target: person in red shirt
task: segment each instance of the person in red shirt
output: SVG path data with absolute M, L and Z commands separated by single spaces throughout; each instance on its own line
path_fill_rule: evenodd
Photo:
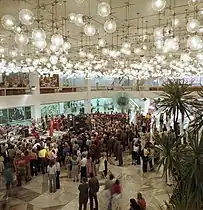
M 112 194 L 121 194 L 122 190 L 119 180 L 115 180 L 117 181 L 112 185 Z
M 22 185 L 21 182 L 23 177 L 25 177 L 25 181 L 27 181 L 26 178 L 26 161 L 24 157 L 24 153 L 20 154 L 22 155 L 19 154 L 16 158 L 15 160 L 16 174 L 18 184 L 16 185 L 20 187 Z
M 142 210 L 146 210 L 146 202 L 144 198 L 143 198 L 141 193 L 139 191 L 137 194 L 137 202 L 141 209 Z

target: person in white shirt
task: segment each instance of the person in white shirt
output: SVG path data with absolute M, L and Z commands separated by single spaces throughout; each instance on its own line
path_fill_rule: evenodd
M 53 161 L 50 161 L 50 163 L 47 168 L 48 175 L 49 181 L 49 189 L 50 193 L 55 192 L 56 192 L 56 166 Z
M 85 177 L 87 180 L 87 159 L 85 154 L 84 153 L 80 163 L 81 178 L 81 182 L 82 182 L 82 178 Z
M 60 164 L 58 158 L 57 159 L 55 166 L 56 164 L 56 189 L 60 189 Z

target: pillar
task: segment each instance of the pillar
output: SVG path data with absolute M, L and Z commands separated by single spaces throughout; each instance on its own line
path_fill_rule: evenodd
M 41 114 L 40 97 L 40 86 L 39 79 L 38 75 L 34 72 L 29 74 L 30 87 L 32 92 L 33 102 L 34 102 L 31 110 L 31 114 L 32 118 L 36 120 L 36 121 L 40 119 L 41 118 Z M 34 88 L 32 90 L 32 87 L 36 87 Z
M 59 112 L 60 114 L 64 114 L 64 103 L 62 102 L 63 103 L 59 103 Z
M 87 114 L 91 114 L 91 98 L 92 100 L 91 95 L 91 80 L 89 79 L 85 79 L 85 84 L 87 96 L 87 100 L 85 100 L 85 113 Z

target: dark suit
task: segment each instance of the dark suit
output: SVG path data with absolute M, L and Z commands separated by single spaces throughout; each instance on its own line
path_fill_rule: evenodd
M 82 210 L 82 206 L 84 206 L 84 210 L 88 209 L 87 208 L 88 198 L 88 183 L 83 183 L 79 185 L 78 189 L 80 193 L 79 194 L 79 210 Z
M 98 210 L 98 206 L 97 193 L 99 190 L 99 182 L 97 178 L 95 177 L 94 177 L 90 179 L 89 182 L 89 190 L 90 206 L 90 210 L 93 210 L 94 209 L 93 206 L 93 198 L 95 202 L 95 209 L 96 210 Z

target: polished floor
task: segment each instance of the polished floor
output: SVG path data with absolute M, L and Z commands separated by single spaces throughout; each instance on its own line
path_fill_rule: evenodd
M 61 184 L 62 188 L 55 193 L 51 195 L 48 191 L 48 180 L 47 175 L 43 176 L 41 175 L 33 178 L 31 182 L 16 190 L 15 191 L 13 196 L 7 200 L 7 207 L 4 209 L 19 210 L 78 210 L 78 183 L 71 182 L 73 181 L 67 178 L 65 171 L 61 175 Z M 160 205 L 162 205 L 164 201 L 168 199 L 168 195 L 172 189 L 166 185 L 164 181 L 159 174 L 154 172 L 150 172 L 143 174 L 140 167 L 131 165 L 130 155 L 125 155 L 124 159 L 125 163 L 124 167 L 119 167 L 112 161 L 109 167 L 110 171 L 120 180 L 123 188 L 122 199 L 122 206 L 121 210 L 125 210 L 129 209 L 129 199 L 136 197 L 137 192 L 142 192 L 146 200 L 147 204 L 147 210 L 158 210 Z M 103 184 L 105 180 L 100 179 L 100 191 L 98 196 L 99 198 L 99 210 L 105 210 L 106 208 Z M 1 190 L 0 193 L 4 194 Z

